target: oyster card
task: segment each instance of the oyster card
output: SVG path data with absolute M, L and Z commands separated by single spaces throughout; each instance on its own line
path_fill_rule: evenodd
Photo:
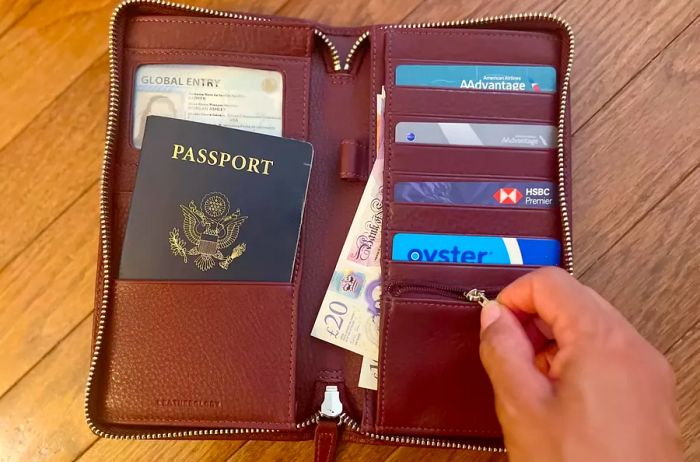
M 168 280 L 253 281 L 286 282 L 291 281 L 314 149 L 310 143 L 218 126 L 151 115 L 147 121 L 118 273 L 121 279 Z

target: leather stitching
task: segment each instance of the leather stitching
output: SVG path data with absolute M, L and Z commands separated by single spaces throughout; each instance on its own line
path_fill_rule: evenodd
M 316 446 L 315 461 L 329 461 L 330 457 L 330 450 L 332 446 L 332 442 L 333 438 L 332 436 L 324 433 L 319 434 L 319 440 Z M 326 453 L 326 457 L 322 459 L 321 458 L 322 449 L 323 445 L 323 439 L 329 439 L 329 446 Z
M 503 32 L 486 31 L 470 30 L 466 29 L 462 31 L 434 30 L 427 30 L 413 29 L 409 31 L 401 30 L 394 31 L 394 34 L 397 34 L 413 36 L 419 35 L 430 36 L 472 36 L 497 37 L 524 38 L 530 40 L 545 40 L 559 43 L 560 39 L 556 37 L 548 35 L 533 35 L 532 33 L 512 32 L 501 31 Z M 392 34 L 389 34 L 389 38 L 391 39 Z

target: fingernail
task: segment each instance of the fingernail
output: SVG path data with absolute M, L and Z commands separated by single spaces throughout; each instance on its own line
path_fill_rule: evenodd
M 482 332 L 486 329 L 501 316 L 502 306 L 498 303 L 494 301 L 490 301 L 485 304 L 481 311 L 481 330 Z

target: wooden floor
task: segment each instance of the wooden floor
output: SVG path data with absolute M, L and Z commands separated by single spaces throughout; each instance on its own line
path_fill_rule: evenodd
M 648 339 L 668 356 L 676 370 L 687 460 L 700 461 L 700 216 L 700 4 L 699 0 L 462 0 L 335 0 L 194 0 L 197 4 L 235 10 L 299 16 L 341 25 L 380 22 L 412 22 L 528 11 L 551 11 L 569 20 L 578 36 L 573 80 L 575 243 L 578 276 L 615 303 Z M 98 440 L 83 421 L 83 390 L 89 359 L 90 330 L 98 231 L 97 204 L 108 86 L 106 36 L 113 0 L 0 0 L 0 327 L 0 460 L 311 460 L 313 443 L 227 442 L 150 442 Z M 339 449 L 339 460 L 446 460 L 495 461 L 506 457 L 456 451 L 366 446 L 345 444 Z

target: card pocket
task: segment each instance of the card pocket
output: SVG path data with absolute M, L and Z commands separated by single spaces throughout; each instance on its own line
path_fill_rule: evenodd
M 434 145 L 417 145 L 394 143 L 388 143 L 386 166 L 394 173 L 414 173 L 438 175 L 450 175 L 461 176 L 468 175 L 494 177 L 534 178 L 547 179 L 556 177 L 556 156 L 552 151 L 544 150 L 531 150 L 473 147 Z
M 382 314 L 382 325 L 376 417 L 376 431 L 385 434 L 397 433 L 421 436 L 445 435 L 478 438 L 498 438 L 501 433 L 494 409 L 492 388 L 479 359 L 479 323 L 480 309 L 477 304 L 429 299 L 394 299 L 387 302 Z
M 294 402 L 296 339 L 296 311 L 295 288 L 291 284 L 257 283 L 148 281 L 115 280 L 111 299 L 109 324 L 105 329 L 104 370 L 109 372 L 102 378 L 101 416 L 111 423 L 187 427 L 248 427 L 278 429 L 294 429 Z
M 550 93 L 522 93 L 444 89 L 409 87 L 393 87 L 390 104 L 387 108 L 394 116 L 405 115 L 418 115 L 426 117 L 453 117 L 486 119 L 492 121 L 500 121 L 505 118 L 522 123 L 545 123 L 555 125 L 557 116 L 558 95 Z
M 559 239 L 561 235 L 559 209 L 532 210 L 480 208 L 445 205 L 391 203 L 388 211 L 389 223 L 387 230 L 393 232 L 409 232 L 447 234 L 465 234 L 522 237 L 542 237 Z
M 182 49 L 129 48 L 124 51 L 123 76 L 120 86 L 123 97 L 119 109 L 118 143 L 113 161 L 116 165 L 114 180 L 114 188 L 118 191 L 133 191 L 140 150 L 133 146 L 132 137 L 132 128 L 136 120 L 134 116 L 134 88 L 136 73 L 139 66 L 150 64 L 178 64 L 228 66 L 262 70 L 276 71 L 282 74 L 283 96 L 282 119 L 282 136 L 290 138 L 304 140 L 308 139 L 310 57 L 272 56 L 222 51 L 209 51 Z
M 472 288 L 485 289 L 500 289 L 536 268 L 532 266 L 488 265 L 465 265 L 443 264 L 439 265 L 428 263 L 389 261 L 387 267 L 387 273 L 385 277 L 389 284 L 410 281 L 419 281 L 423 284 L 433 285 L 437 284 L 458 287 L 464 287 L 466 291 Z

